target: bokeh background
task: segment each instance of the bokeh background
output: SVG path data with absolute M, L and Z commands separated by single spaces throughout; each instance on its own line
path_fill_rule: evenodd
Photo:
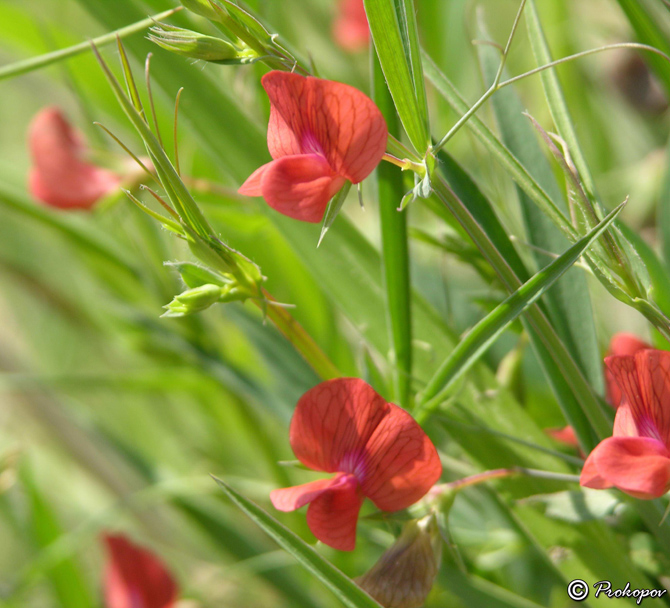
M 135 151 L 142 150 L 91 53 L 0 83 L 0 604 L 13 608 L 101 606 L 102 530 L 122 531 L 162 556 L 179 579 L 185 604 L 195 606 L 329 607 L 339 602 L 225 499 L 209 475 L 216 474 L 270 511 L 269 490 L 317 477 L 277 463 L 292 458 L 286 429 L 297 398 L 319 378 L 255 308 L 239 304 L 220 305 L 187 319 L 160 318 L 163 308 L 182 288 L 179 276 L 163 262 L 191 259 L 189 252 L 119 194 L 104 201 L 92 212 L 53 212 L 30 199 L 25 182 L 30 163 L 25 134 L 32 116 L 45 106 L 58 105 L 88 140 L 96 158 L 112 167 L 126 162 L 123 151 L 92 123 L 101 121 Z M 242 200 L 231 194 L 251 171 L 268 159 L 265 138 L 268 104 L 260 86 L 261 66 L 228 67 L 191 61 L 168 53 L 137 34 L 125 40 L 139 81 L 145 54 L 153 52 L 154 97 L 167 150 L 171 150 L 174 96 L 184 86 L 178 139 L 182 174 L 202 181 L 192 184 L 197 200 L 222 239 L 260 265 L 273 296 L 296 307 L 291 311 L 344 373 L 366 378 L 383 391 L 389 379 L 389 344 L 384 315 L 377 202 L 370 192 L 361 211 L 354 194 L 317 252 L 318 226 L 305 226 L 269 211 L 261 199 Z M 586 507 L 578 503 L 576 485 L 503 481 L 459 495 L 449 523 L 458 558 L 447 551 L 438 583 L 426 606 L 568 606 L 564 583 L 572 578 L 625 580 L 634 570 L 637 582 L 658 586 L 667 572 L 665 558 L 635 512 L 613 495 L 591 493 Z M 627 51 L 611 51 L 562 66 L 559 72 L 576 129 L 603 201 L 611 208 L 630 195 L 623 219 L 653 247 L 661 248 L 658 212 L 669 165 L 667 95 L 643 56 Z M 444 454 L 445 481 L 496 466 L 522 464 L 574 473 L 577 453 L 550 440 L 542 430 L 566 423 L 532 352 L 516 325 L 496 344 L 446 414 L 426 429 Z M 409 209 L 415 314 L 418 388 L 461 334 L 503 297 L 500 286 L 473 270 L 473 252 L 458 257 L 444 236 L 457 234 L 419 201 Z M 89 39 L 174 6 L 174 0 L 0 0 L 0 64 L 6 64 Z M 476 47 L 478 17 L 487 23 L 490 39 L 504 44 L 519 3 L 508 0 L 416 0 L 424 49 L 472 103 L 484 89 Z M 317 65 L 320 75 L 369 90 L 369 53 L 347 54 L 332 41 L 335 0 L 248 0 L 248 5 Z M 559 57 L 609 43 L 639 39 L 617 0 L 545 0 L 537 3 L 553 55 Z M 524 259 L 530 260 L 512 181 L 465 128 L 447 147 L 494 204 Z M 614 300 L 594 279 L 588 278 L 598 339 L 603 354 L 613 333 L 626 330 L 662 344 L 641 316 Z M 392 540 L 397 526 L 361 523 L 357 551 L 347 555 L 320 546 L 319 551 L 353 578 L 366 571 Z M 515 87 L 523 106 L 547 129 L 553 128 L 539 78 L 529 78 Z M 514 76 L 537 66 L 524 28 L 520 27 L 506 70 Z M 440 138 L 458 117 L 429 85 L 432 133 Z M 279 514 L 279 519 L 311 543 L 303 513 Z M 640 2 L 670 32 L 670 12 L 662 1 Z M 208 23 L 183 11 L 169 22 L 208 31 Z M 118 73 L 118 52 L 110 45 L 102 53 Z M 479 116 L 495 127 L 489 106 Z

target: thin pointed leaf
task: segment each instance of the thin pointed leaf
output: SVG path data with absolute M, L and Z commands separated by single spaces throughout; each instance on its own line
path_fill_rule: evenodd
M 451 387 L 475 363 L 510 324 L 548 289 L 582 256 L 584 252 L 609 226 L 626 204 L 622 203 L 613 211 L 594 229 L 572 246 L 562 255 L 530 279 L 470 330 L 440 367 L 423 392 L 421 398 L 422 407 L 420 411 L 429 411 L 445 399 Z M 420 421 L 422 416 L 417 413 L 417 417 Z
M 420 57 L 411 58 L 411 41 L 416 34 L 408 34 L 407 26 L 416 21 L 406 17 L 404 0 L 397 6 L 395 0 L 364 0 L 365 7 L 374 43 L 385 77 L 399 116 L 410 140 L 418 153 L 423 156 L 430 144 L 426 106 L 421 104 L 417 95 L 414 74 L 420 71 Z
M 319 247 L 325 235 L 328 231 L 338 215 L 346 199 L 352 184 L 347 181 L 343 187 L 338 192 L 330 201 L 325 212 L 320 235 L 317 245 Z
M 349 608 L 383 608 L 366 593 L 353 581 L 319 554 L 291 531 L 257 505 L 237 492 L 220 479 L 214 478 L 218 485 L 231 500 L 251 519 L 285 550 L 292 555 L 308 570 L 322 582 Z
M 580 365 L 591 386 L 601 395 L 604 390 L 604 386 L 599 349 L 593 319 L 591 301 L 585 276 L 581 271 L 575 270 L 557 283 L 556 287 L 545 298 L 552 323 L 571 354 Z M 511 152 L 524 165 L 554 202 L 555 207 L 561 208 L 565 206 L 561 192 L 531 126 L 523 115 L 523 106 L 512 86 L 497 92 L 491 100 L 503 140 Z M 517 189 L 529 243 L 542 250 L 554 253 L 565 250 L 569 242 L 546 214 L 542 212 L 524 192 Z M 487 81 L 493 78 L 499 67 L 498 51 L 490 47 L 480 46 L 478 50 L 484 73 Z M 536 263 L 540 268 L 544 263 L 544 255 L 535 252 Z M 480 24 L 482 38 L 488 39 L 487 31 Z

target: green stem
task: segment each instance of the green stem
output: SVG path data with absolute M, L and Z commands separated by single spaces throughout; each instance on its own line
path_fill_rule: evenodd
M 251 300 L 259 306 L 282 334 L 297 350 L 323 380 L 333 379 L 343 375 L 313 339 L 293 317 L 285 307 L 276 304 L 276 300 L 263 288 L 260 299 L 255 298 Z
M 397 208 L 404 195 L 403 177 L 400 171 L 389 163 L 380 163 L 376 171 L 381 229 L 383 273 L 386 296 L 386 316 L 389 336 L 391 341 L 395 399 L 404 407 L 409 407 L 411 403 L 412 348 L 411 286 L 406 212 L 398 212 Z M 373 86 L 373 98 L 382 112 L 391 134 L 397 136 L 400 131 L 400 126 L 392 99 L 385 82 L 380 64 L 376 54 L 372 53 L 371 66 Z
M 42 68 L 56 62 L 90 51 L 92 43 L 99 47 L 115 42 L 119 38 L 123 38 L 143 30 L 155 24 L 155 21 L 167 18 L 184 8 L 180 6 L 161 13 L 85 42 L 63 49 L 0 67 L 0 80 L 9 78 Z

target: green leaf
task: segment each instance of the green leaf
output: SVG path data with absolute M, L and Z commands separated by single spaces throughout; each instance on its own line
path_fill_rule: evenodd
M 366 593 L 353 581 L 314 550 L 295 534 L 258 506 L 237 492 L 220 479 L 214 479 L 228 497 L 251 519 L 285 550 L 292 555 L 308 570 L 322 582 L 349 608 L 383 608 Z
M 375 173 L 379 206 L 382 243 L 382 258 L 385 292 L 386 316 L 392 350 L 391 362 L 394 381 L 394 398 L 404 407 L 409 408 L 411 399 L 412 349 L 411 284 L 407 229 L 407 213 L 398 211 L 397 203 L 403 199 L 404 188 L 403 177 L 399 169 L 389 163 L 380 163 Z M 391 97 L 383 81 L 383 74 L 377 57 L 372 57 L 373 98 L 382 112 L 392 135 L 399 136 L 399 125 Z
M 347 181 L 345 184 L 329 202 L 325 212 L 321 232 L 316 246 L 319 247 L 323 239 L 338 215 L 346 199 L 351 187 L 351 182 Z
M 442 364 L 420 396 L 417 418 L 420 422 L 447 397 L 452 385 L 483 355 L 486 350 L 516 318 L 534 302 L 578 260 L 584 252 L 609 226 L 623 208 L 624 202 L 613 211 L 592 231 L 572 246 L 562 255 L 530 279 L 472 328 Z
M 411 0 L 364 0 L 365 7 L 374 43 L 385 77 L 399 116 L 410 140 L 417 151 L 422 156 L 428 149 L 431 143 L 428 125 L 427 109 L 423 87 L 423 74 L 416 41 L 416 24 L 412 6 L 407 10 L 407 4 L 412 5 Z
M 545 516 L 575 524 L 600 519 L 612 514 L 621 501 L 612 493 L 582 488 L 577 491 L 566 491 L 545 495 L 539 495 L 528 500 L 530 504 L 539 503 L 546 506 Z
M 582 271 L 575 269 L 559 282 L 556 286 L 544 299 L 553 325 L 573 357 L 578 362 L 590 384 L 599 395 L 604 393 L 602 366 L 593 317 L 591 301 L 585 276 Z M 505 145 L 526 168 L 552 200 L 555 206 L 565 211 L 561 193 L 550 166 L 539 145 L 534 130 L 523 115 L 523 106 L 513 88 L 509 87 L 496 93 L 491 101 Z M 522 191 L 517 187 L 523 217 L 529 242 L 540 250 L 554 253 L 565 250 L 569 242 L 546 214 Z M 499 54 L 494 48 L 480 44 L 478 51 L 487 82 L 495 76 L 499 65 Z M 533 252 L 538 268 L 545 264 L 546 256 L 539 252 Z M 488 34 L 480 23 L 482 39 L 488 39 Z

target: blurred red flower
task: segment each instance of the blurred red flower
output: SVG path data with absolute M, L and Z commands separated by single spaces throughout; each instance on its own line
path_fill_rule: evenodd
M 177 584 L 163 563 L 152 553 L 132 543 L 125 536 L 104 534 L 103 539 L 108 549 L 109 557 L 105 575 L 105 598 L 107 608 L 170 608 L 176 603 L 178 592 Z
M 262 196 L 271 207 L 283 214 L 296 219 L 313 223 L 321 221 L 329 201 L 344 185 L 347 180 L 355 184 L 360 182 L 372 172 L 384 155 L 388 134 L 383 116 L 372 100 L 357 89 L 341 83 L 273 70 L 262 78 L 262 83 L 270 99 L 271 109 L 268 131 L 268 148 L 274 160 L 255 171 L 238 190 L 241 194 L 249 196 Z
M 336 474 L 334 478 L 320 480 L 297 486 L 273 491 L 270 496 L 273 506 L 282 511 L 293 511 L 309 503 L 307 522 L 310 529 L 319 540 L 336 549 L 353 550 L 355 546 L 356 528 L 359 511 L 366 496 L 382 511 L 397 511 L 408 507 L 422 498 L 441 476 L 442 466 L 434 445 L 413 418 L 401 408 L 387 402 L 362 380 L 354 378 L 341 378 L 322 383 L 305 393 L 298 403 L 290 427 L 290 443 L 297 458 L 310 469 Z
M 345 50 L 354 52 L 366 49 L 369 45 L 370 33 L 367 17 L 364 6 L 363 0 L 340 0 L 338 6 L 338 15 L 333 25 L 333 36 L 336 42 Z
M 119 187 L 121 178 L 113 173 L 82 160 L 86 150 L 83 141 L 67 121 L 59 109 L 54 107 L 49 107 L 40 111 L 33 119 L 29 128 L 28 139 L 33 165 L 29 175 L 29 191 L 35 198 L 51 206 L 66 209 L 78 208 L 83 209 L 90 209 L 97 200 Z
M 607 355 L 605 356 L 619 356 L 634 355 L 637 351 L 651 348 L 651 346 L 634 335 L 627 333 L 617 333 L 611 339 Z M 622 398 L 621 390 L 610 370 L 605 366 L 606 397 L 608 402 L 612 407 L 617 408 L 621 402 Z M 572 427 L 568 426 L 560 429 L 546 429 L 547 433 L 556 440 L 572 447 L 579 447 L 579 443 Z
M 607 357 L 605 362 L 614 379 L 622 390 L 624 397 L 617 410 L 612 437 L 602 440 L 587 458 L 582 471 L 580 482 L 583 486 L 598 489 L 615 487 L 635 497 L 646 499 L 660 497 L 670 489 L 670 352 L 648 349 L 638 351 L 633 355 Z

